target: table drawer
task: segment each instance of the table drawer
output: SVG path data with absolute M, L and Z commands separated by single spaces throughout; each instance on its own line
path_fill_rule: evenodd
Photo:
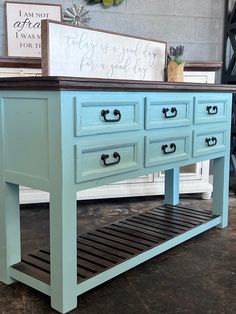
M 208 131 L 202 132 L 194 132 L 194 140 L 193 153 L 194 157 L 205 155 L 218 152 L 226 149 L 226 130 L 213 129 L 209 130 L 208 128 Z
M 126 172 L 139 169 L 143 163 L 141 152 L 142 152 L 143 141 L 138 140 L 133 138 L 129 140 L 121 139 L 117 141 L 117 139 L 113 139 L 113 141 L 107 141 L 104 145 L 86 144 L 86 146 L 80 145 L 75 145 L 75 179 L 76 183 L 101 178 Z
M 114 132 L 140 129 L 143 125 L 143 119 L 141 119 L 141 113 L 143 112 L 144 98 L 139 96 L 119 94 L 119 95 L 107 93 L 95 93 L 92 98 L 90 93 L 85 93 L 75 98 L 75 136 Z
M 214 95 L 209 97 L 205 96 L 202 96 L 196 97 L 196 99 L 194 107 L 194 124 L 222 122 L 227 121 L 228 121 L 231 113 L 231 107 L 229 102 L 231 102 L 231 97 L 229 100 L 229 97 L 221 94 L 220 97 L 218 95 Z
M 145 139 L 145 166 L 148 167 L 166 163 L 184 160 L 190 158 L 191 136 L 191 130 L 184 133 L 178 131 L 178 136 L 176 136 L 176 133 L 170 134 L 169 133 L 164 136 L 157 135 L 153 136 L 147 136 Z
M 193 98 L 192 96 L 175 94 L 166 94 L 162 95 L 158 94 L 155 96 L 147 97 L 146 102 L 146 114 L 145 125 L 146 129 L 151 129 L 171 127 L 184 126 L 190 125 L 192 118 Z

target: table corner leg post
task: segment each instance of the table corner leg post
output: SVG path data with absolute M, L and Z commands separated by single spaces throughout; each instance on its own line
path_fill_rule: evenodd
M 51 276 L 51 307 L 61 313 L 66 313 L 77 307 L 77 212 L 76 193 L 72 192 L 68 187 L 65 191 L 54 191 L 50 197 L 50 254 Z
M 166 204 L 175 205 L 179 204 L 179 168 L 173 168 L 175 169 L 166 170 L 165 173 L 165 197 L 164 201 Z
M 15 184 L 8 183 L 2 180 L 0 183 L 0 281 L 6 284 L 10 284 L 15 282 L 15 280 L 9 276 L 9 267 L 21 261 L 21 257 L 20 219 L 19 196 L 19 186 Z
M 213 160 L 213 197 L 212 208 L 213 214 L 217 215 L 221 215 L 222 220 L 220 225 L 218 225 L 219 228 L 223 228 L 227 227 L 228 223 L 228 209 L 229 187 L 229 157 L 227 156 L 222 156 L 224 157 L 217 158 Z

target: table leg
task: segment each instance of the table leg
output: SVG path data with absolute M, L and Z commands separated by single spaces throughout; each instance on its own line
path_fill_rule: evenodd
M 164 200 L 166 204 L 177 205 L 179 202 L 179 168 L 175 168 L 173 169 L 172 169 L 165 171 L 165 198 Z
M 213 199 L 212 206 L 213 214 L 220 215 L 222 216 L 222 223 L 218 226 L 221 228 L 225 228 L 228 224 L 228 209 L 229 187 L 229 156 L 224 156 L 226 157 L 221 157 L 213 160 Z
M 14 281 L 9 275 L 8 271 L 9 267 L 21 261 L 21 248 L 20 225 L 19 195 L 19 186 L 15 184 L 7 183 L 3 181 L 0 184 L 0 280 L 6 284 L 10 284 L 14 282 Z
M 77 307 L 77 214 L 76 193 L 65 187 L 61 189 L 55 189 L 50 195 L 50 252 L 51 274 L 51 306 L 58 311 L 62 313 L 65 313 Z

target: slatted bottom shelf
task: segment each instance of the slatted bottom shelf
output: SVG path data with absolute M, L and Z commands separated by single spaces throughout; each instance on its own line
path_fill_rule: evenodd
M 109 269 L 133 257 L 165 242 L 213 219 L 217 217 L 206 211 L 168 205 L 164 205 L 122 220 L 78 236 L 77 247 L 77 255 L 78 257 L 77 264 L 78 284 Z M 50 285 L 50 249 L 44 248 L 33 252 L 23 257 L 21 262 L 13 266 L 13 268 L 44 282 Z

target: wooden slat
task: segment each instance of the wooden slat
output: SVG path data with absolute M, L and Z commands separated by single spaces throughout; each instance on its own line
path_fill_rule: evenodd
M 156 245 L 162 241 L 160 238 L 150 236 L 146 234 L 136 231 L 128 226 L 123 225 L 123 226 L 118 223 L 114 223 L 111 225 L 113 229 L 117 230 L 125 234 L 129 234 L 134 236 L 140 241 L 146 241 L 149 243 L 156 244 Z
M 77 265 L 78 265 L 77 269 L 78 275 L 84 278 L 91 276 L 95 273 L 97 272 L 96 270 L 91 267 L 90 269 L 90 266 L 92 265 L 85 265 L 85 263 L 78 260 Z M 48 265 L 50 265 L 50 254 L 49 249 L 45 248 L 45 249 L 38 252 L 34 252 L 34 258 L 37 259 L 38 257 L 42 259 L 46 259 L 44 260 L 48 262 Z M 100 267 L 98 271 L 100 270 L 102 269 Z M 40 261 L 39 258 L 38 261 Z
M 137 228 L 135 229 L 141 232 L 145 232 L 149 234 L 150 235 L 158 237 L 164 240 L 169 239 L 170 239 L 170 237 L 163 234 L 159 233 L 155 230 L 152 230 L 150 226 L 150 228 L 142 225 L 141 223 L 138 223 L 128 220 L 124 221 L 119 222 L 122 224 L 131 226 Z
M 93 276 L 94 274 L 94 272 L 90 271 L 92 270 L 86 269 L 83 267 L 79 266 L 79 268 L 77 265 L 77 274 L 81 277 L 85 279 L 85 278 L 89 278 Z
M 182 211 L 183 209 L 187 211 L 185 212 L 189 212 L 197 214 L 198 212 L 201 215 L 205 216 L 209 218 L 213 218 L 213 216 L 211 212 L 209 211 L 200 210 L 196 209 L 190 209 L 186 207 L 181 206 L 177 206 L 165 204 L 164 207 L 166 207 L 167 205 L 167 207 L 176 209 Z
M 138 217 L 134 217 L 131 219 L 127 219 L 127 222 L 134 224 L 139 227 L 144 229 L 147 230 L 153 231 L 155 233 L 159 236 L 159 235 L 165 239 L 173 237 L 173 233 L 169 233 L 168 231 L 158 229 L 149 225 L 148 224 L 145 220 L 140 221 L 137 219 L 136 218 Z
M 173 213 L 165 212 L 156 208 L 154 209 L 153 209 L 152 213 L 155 213 L 163 217 L 168 219 L 169 217 L 173 222 L 175 221 L 183 223 L 187 223 L 190 227 L 191 224 L 192 226 L 193 227 L 200 224 L 200 222 L 197 222 L 187 218 L 172 214 Z
M 127 256 L 129 256 L 130 255 L 124 252 L 108 246 L 94 241 L 87 238 L 84 238 L 81 236 L 78 241 L 84 243 L 82 244 L 87 244 L 95 248 L 101 249 L 100 250 L 111 254 L 119 260 L 127 258 Z
M 205 219 L 197 218 L 190 216 L 187 215 L 183 213 L 179 212 L 175 211 L 177 210 L 172 210 L 167 208 L 163 209 L 159 208 L 154 209 L 157 211 L 161 211 L 162 213 L 171 215 L 173 217 L 178 217 L 184 220 L 192 222 L 201 223 L 205 221 Z
M 39 251 L 34 252 L 29 255 L 37 256 L 37 258 L 42 260 L 48 263 L 50 263 L 50 256 L 48 252 L 47 254 L 47 252 L 43 250 L 39 250 Z
M 169 205 L 163 205 L 134 216 L 97 229 L 86 234 L 80 235 L 77 240 L 77 279 L 79 283 L 105 271 L 117 265 L 122 262 L 131 258 L 179 235 L 216 217 L 201 210 L 196 210 Z M 44 282 L 50 285 L 50 252 L 49 248 L 45 248 L 33 252 L 23 257 L 21 262 L 12 267 L 26 274 Z
M 144 213 L 146 214 L 140 214 L 140 218 L 144 217 L 150 219 L 151 221 L 155 221 L 164 226 L 169 227 L 174 229 L 172 230 L 176 230 L 176 232 L 181 232 L 185 231 L 189 229 L 190 228 L 186 227 L 172 223 L 168 223 L 166 220 L 161 218 L 156 215 L 155 216 L 149 213 Z
M 115 264 L 111 262 L 110 262 L 105 259 L 100 258 L 87 252 L 82 251 L 78 249 L 77 254 L 78 259 L 80 260 L 81 258 L 90 262 L 92 262 L 99 266 L 103 267 L 104 268 L 110 267 L 110 266 Z
M 147 214 L 157 218 L 158 219 L 166 223 L 166 222 L 173 225 L 182 227 L 186 227 L 187 229 L 185 230 L 189 230 L 189 228 L 193 228 L 196 224 L 188 223 L 181 220 L 173 219 L 173 218 L 166 215 L 160 212 L 153 211 L 149 211 L 151 212 L 147 212 L 149 213 Z
M 91 273 L 95 273 L 104 271 L 106 267 L 100 266 L 90 261 L 82 259 L 83 258 L 78 258 L 77 264 L 78 266 L 83 268 L 91 272 Z
M 153 242 L 148 241 L 141 238 L 140 237 L 138 238 L 133 235 L 127 234 L 121 231 L 116 231 L 118 230 L 114 227 L 116 226 L 112 226 L 112 228 L 106 227 L 103 228 L 103 231 L 106 232 L 110 232 L 112 234 L 119 236 L 119 237 L 133 241 L 133 243 L 138 243 L 143 246 L 144 249 L 148 247 L 152 247 L 153 246 Z
M 106 239 L 102 237 L 88 233 L 88 234 L 85 235 L 86 239 L 89 239 L 95 242 L 106 245 L 119 251 L 122 251 L 130 255 L 133 255 L 139 252 L 139 250 L 114 242 L 111 239 L 110 241 L 108 236 Z
M 27 275 L 37 279 L 49 285 L 50 283 L 50 274 L 47 272 L 41 270 L 34 266 L 32 266 L 21 261 L 21 262 L 13 266 L 13 268 Z
M 50 257 L 49 250 L 47 249 L 43 250 L 40 250 L 36 252 L 34 252 L 30 255 L 36 256 L 37 258 L 47 262 L 50 263 Z M 82 276 L 77 275 L 78 281 L 80 281 L 85 280 L 83 279 L 87 277 L 86 276 L 80 277 Z
M 27 255 L 23 257 L 22 260 L 24 263 L 29 264 L 36 267 L 37 268 L 43 271 L 50 273 L 50 264 L 41 260 L 37 259 L 37 257 L 29 256 L 31 255 Z
M 84 242 L 79 237 L 77 245 L 79 252 L 82 250 L 84 251 L 82 252 L 86 252 L 92 255 L 93 256 L 98 257 L 114 264 L 123 259 L 123 258 L 118 257 L 111 254 L 107 252 L 105 252 L 101 250 L 99 250 L 99 247 L 97 248 L 92 247 L 87 244 L 83 244 L 82 242 Z
M 95 274 L 96 272 L 82 266 L 81 267 L 81 262 L 80 265 L 77 261 L 77 277 L 84 278 L 82 279 L 89 278 Z
M 160 224 L 158 224 L 158 222 L 151 221 L 147 218 L 143 217 L 135 217 L 131 220 L 134 221 L 139 222 L 145 225 L 146 226 L 150 226 L 156 229 L 160 232 L 171 237 L 175 236 L 181 232 L 177 232 L 170 229 L 170 227 L 166 227 Z
M 165 239 L 166 238 L 162 237 L 155 232 L 150 231 L 146 229 L 140 229 L 139 225 L 138 227 L 133 224 L 128 222 L 129 221 L 121 221 L 118 223 L 117 224 L 122 227 L 131 229 L 132 230 L 136 231 L 146 237 L 147 236 L 148 236 L 157 241 L 160 243 L 164 241 Z
M 101 236 L 105 238 L 109 237 L 109 239 L 117 243 L 124 244 L 124 245 L 135 249 L 141 251 L 147 248 L 147 247 L 142 245 L 142 244 L 137 243 L 132 240 L 128 239 L 125 239 L 116 234 L 114 234 L 111 232 L 107 231 L 103 229 L 101 230 L 93 231 L 92 234 L 99 236 Z
M 202 219 L 200 220 L 205 220 L 209 219 L 209 216 L 207 216 L 203 214 L 197 213 L 190 211 L 184 210 L 186 209 L 181 209 L 181 210 L 171 206 L 166 206 L 164 210 L 167 209 L 173 212 L 182 214 L 190 217 L 197 218 Z

